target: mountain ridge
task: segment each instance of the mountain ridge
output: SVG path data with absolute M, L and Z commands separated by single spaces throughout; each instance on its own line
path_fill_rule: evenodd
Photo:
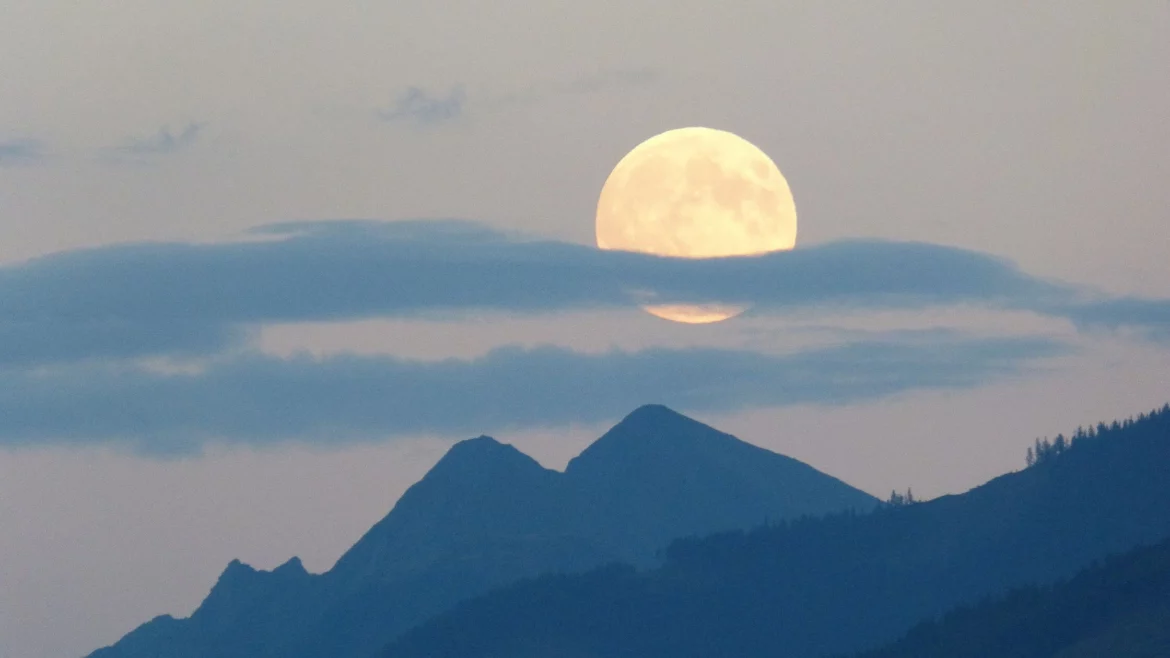
M 854 652 L 894 639 L 919 621 L 1008 588 L 1066 578 L 1095 560 L 1170 537 L 1170 405 L 1135 420 L 1099 426 L 1066 449 L 1021 471 L 1002 475 L 965 493 L 912 504 L 888 504 L 869 514 L 846 513 L 786 521 L 754 529 L 676 540 L 666 550 L 663 566 L 643 571 L 608 569 L 582 574 L 545 577 L 512 585 L 463 603 L 404 634 L 381 654 L 385 658 L 516 658 L 534 655 L 579 655 L 597 658 L 696 658 L 713 655 L 784 655 L 795 658 Z
M 458 442 L 325 574 L 307 574 L 297 559 L 267 573 L 233 560 L 202 605 L 187 619 L 156 619 L 131 632 L 121 642 L 91 654 L 91 658 L 142 658 L 164 655 L 175 658 L 215 655 L 219 658 L 307 658 L 317 655 L 367 657 L 400 631 L 467 598 L 505 584 L 544 573 L 578 572 L 614 561 L 654 564 L 655 552 L 675 537 L 747 527 L 764 521 L 848 509 L 870 510 L 878 500 L 801 462 L 746 443 L 659 405 L 644 405 L 630 414 L 581 454 L 590 456 L 562 472 L 548 469 L 510 445 L 484 435 Z M 704 502 L 692 495 L 697 490 L 712 499 Z M 251 627 L 235 623 L 243 617 L 252 620 Z M 814 492 L 798 491 L 816 484 Z

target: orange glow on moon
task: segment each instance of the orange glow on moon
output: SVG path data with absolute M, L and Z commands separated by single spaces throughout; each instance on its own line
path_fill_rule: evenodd
M 772 160 L 753 144 L 729 132 L 698 127 L 670 130 L 642 142 L 619 161 L 602 188 L 596 216 L 596 234 L 598 247 L 676 257 L 699 258 L 752 255 L 794 248 L 797 224 L 796 210 L 788 183 Z M 726 305 L 698 305 L 676 304 L 645 306 L 646 311 L 663 318 L 684 323 L 708 323 L 724 320 L 745 311 L 745 307 Z

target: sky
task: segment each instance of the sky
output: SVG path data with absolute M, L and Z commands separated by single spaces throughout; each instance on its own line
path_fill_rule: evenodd
M 1031 439 L 1147 410 L 1170 400 L 1170 83 L 1170 5 L 1161 0 L 836 3 L 742 0 L 727 7 L 693 0 L 598 2 L 200 2 L 0 2 L 0 363 L 0 655 L 13 658 L 80 656 L 159 614 L 189 615 L 231 558 L 269 569 L 298 554 L 310 570 L 325 571 L 454 441 L 488 432 L 556 469 L 636 406 L 659 401 L 749 441 L 803 460 L 878 496 L 911 487 L 919 498 L 962 491 L 1021 465 Z M 636 144 L 661 131 L 695 124 L 736 132 L 766 151 L 788 178 L 800 217 L 795 251 L 700 263 L 594 250 L 596 199 L 611 168 Z M 701 327 L 672 323 L 643 313 L 632 290 L 653 291 L 657 300 L 730 301 L 751 306 L 741 317 Z

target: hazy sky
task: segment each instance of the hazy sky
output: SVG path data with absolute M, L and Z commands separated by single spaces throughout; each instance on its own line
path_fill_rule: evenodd
M 99 2 L 0 0 L 0 416 L 0 655 L 13 658 L 71 657 L 108 643 L 158 613 L 189 614 L 232 557 L 268 569 L 298 554 L 312 570 L 325 570 L 457 439 L 489 432 L 557 468 L 636 405 L 661 401 L 747 440 L 789 454 L 880 496 L 911 485 L 920 497 L 963 490 L 1021 464 L 1030 439 L 1162 405 L 1170 390 L 1170 5 L 1163 1 L 796 2 L 745 0 L 726 6 L 688 0 L 589 2 Z M 656 132 L 689 124 L 729 129 L 763 148 L 789 178 L 800 217 L 797 251 L 783 256 L 707 263 L 664 262 L 591 250 L 595 202 L 608 172 L 629 149 Z M 722 324 L 685 327 L 640 312 L 624 291 L 649 286 L 665 296 L 750 302 L 752 311 Z

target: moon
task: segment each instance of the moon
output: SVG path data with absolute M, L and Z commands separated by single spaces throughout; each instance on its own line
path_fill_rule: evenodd
M 597 207 L 596 236 L 598 247 L 676 257 L 695 258 L 754 255 L 794 248 L 797 225 L 796 209 L 789 185 L 777 166 L 761 149 L 731 132 L 701 127 L 689 127 L 666 131 L 639 144 L 619 161 L 603 185 Z M 726 320 L 746 310 L 742 305 L 645 305 L 645 310 L 659 317 L 683 323 L 699 324 Z

